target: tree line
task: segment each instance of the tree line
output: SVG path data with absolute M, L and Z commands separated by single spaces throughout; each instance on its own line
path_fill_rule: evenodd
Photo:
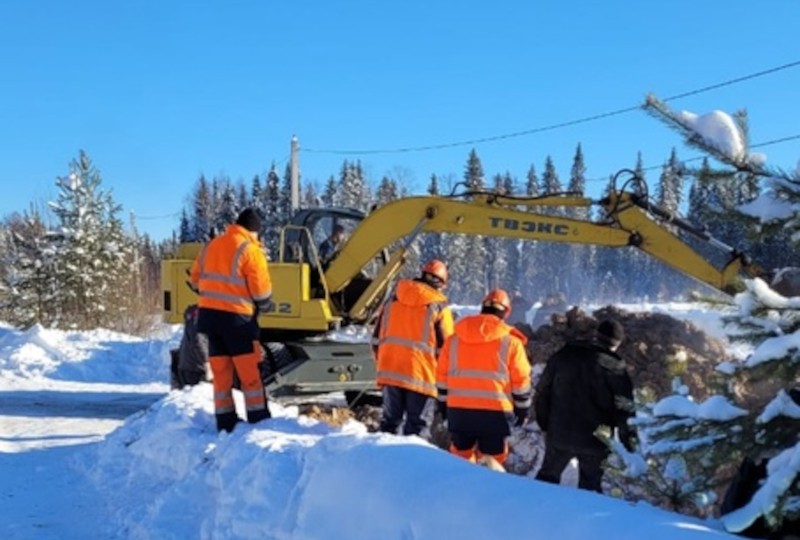
M 64 177 L 57 178 L 58 200 L 49 203 L 49 209 L 31 208 L 5 217 L 0 226 L 0 319 L 25 327 L 35 324 L 65 328 L 92 328 L 100 326 L 130 331 L 145 326 L 160 309 L 160 260 L 173 254 L 179 242 L 204 241 L 233 222 L 243 207 L 254 207 L 260 212 L 264 226 L 262 238 L 272 260 L 277 260 L 280 228 L 292 218 L 290 170 L 288 166 L 280 173 L 274 162 L 266 173 L 254 175 L 250 182 L 200 176 L 192 187 L 188 206 L 182 209 L 179 225 L 172 237 L 157 243 L 123 224 L 121 207 L 102 186 L 102 177 L 87 153 L 81 150 Z M 488 288 L 516 290 L 534 302 L 554 292 L 562 292 L 570 303 L 614 303 L 643 300 L 660 301 L 681 298 L 702 285 L 636 250 L 426 232 L 413 243 L 404 275 L 415 275 L 423 261 L 436 257 L 447 262 L 450 271 L 449 296 L 454 303 L 476 304 Z M 761 165 L 728 163 L 719 150 L 696 136 L 686 140 L 708 154 L 699 167 L 691 168 L 673 150 L 662 165 L 658 179 L 649 179 L 640 153 L 631 169 L 635 175 L 656 187 L 647 199 L 669 213 L 685 215 L 698 231 L 751 256 L 762 268 L 778 268 L 795 264 L 794 249 L 800 241 L 800 220 L 795 213 L 767 223 L 739 211 L 742 205 L 758 198 L 767 186 L 781 203 L 796 204 L 800 201 L 799 174 L 765 170 Z M 532 164 L 521 179 L 507 170 L 487 177 L 476 149 L 469 151 L 461 176 L 430 176 L 426 191 L 430 195 L 450 195 L 456 191 L 476 192 L 489 191 L 532 198 L 561 193 L 583 196 L 586 190 L 586 167 L 582 146 L 578 144 L 565 183 L 548 155 L 540 172 Z M 366 212 L 397 199 L 411 195 L 401 173 L 387 174 L 376 180 L 367 177 L 360 161 L 344 161 L 338 173 L 330 175 L 321 187 L 301 179 L 301 208 L 341 206 Z M 533 207 L 529 211 L 596 222 L 606 219 L 602 212 L 582 207 Z M 720 255 L 720 250 L 674 229 L 712 262 Z M 733 115 L 741 133 L 747 136 L 747 113 Z M 669 122 L 669 111 L 655 100 L 653 107 Z M 618 188 L 611 176 L 603 194 Z M 47 220 L 47 209 L 55 218 Z

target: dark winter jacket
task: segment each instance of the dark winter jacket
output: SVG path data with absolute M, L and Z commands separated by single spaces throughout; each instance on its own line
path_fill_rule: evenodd
M 604 443 L 593 434 L 600 425 L 618 428 L 622 443 L 631 448 L 634 433 L 626 421 L 634 414 L 620 405 L 620 400 L 632 402 L 632 382 L 626 370 L 624 361 L 615 353 L 593 343 L 575 342 L 566 345 L 550 358 L 536 389 L 535 410 L 537 423 L 547 434 L 547 444 L 583 453 L 606 454 L 608 450 Z

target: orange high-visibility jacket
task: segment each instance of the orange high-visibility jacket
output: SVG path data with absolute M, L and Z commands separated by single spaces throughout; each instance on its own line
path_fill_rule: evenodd
M 254 303 L 270 299 L 272 287 L 265 254 L 261 245 L 252 233 L 240 225 L 233 224 L 228 226 L 224 233 L 210 241 L 203 249 L 193 264 L 190 276 L 190 283 L 199 293 L 198 305 L 202 308 L 208 308 L 250 316 L 254 314 Z
M 439 355 L 437 370 L 438 399 L 447 403 L 447 407 L 511 412 L 514 408 L 529 408 L 531 404 L 531 368 L 525 350 L 526 337 L 513 327 L 491 314 L 479 314 L 464 318 L 456 324 L 454 335 L 447 339 Z
M 447 296 L 424 283 L 412 280 L 399 280 L 394 298 L 387 302 L 376 326 L 377 366 L 377 382 L 379 386 L 390 385 L 408 389 L 432 397 L 436 397 L 436 360 L 439 348 L 443 345 L 445 339 L 452 334 L 454 322 L 451 310 L 447 306 Z

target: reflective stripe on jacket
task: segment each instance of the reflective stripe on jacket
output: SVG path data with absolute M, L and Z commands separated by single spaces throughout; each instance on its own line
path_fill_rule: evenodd
M 527 340 L 523 334 L 493 315 L 481 314 L 464 318 L 455 326 L 455 334 L 446 341 L 439 356 L 437 370 L 438 400 L 447 402 L 447 407 L 511 412 L 514 408 L 529 408 L 531 404 L 531 369 L 524 346 Z
M 254 312 L 254 303 L 270 299 L 272 288 L 265 255 L 260 244 L 248 230 L 236 224 L 228 226 L 224 234 L 218 236 L 205 246 L 193 264 L 189 281 L 199 292 L 198 305 L 202 308 L 209 308 L 251 316 Z
M 443 293 L 421 282 L 412 280 L 400 280 L 393 298 L 387 302 L 376 326 L 377 368 L 377 382 L 379 386 L 390 385 L 408 389 L 432 397 L 436 397 L 436 360 L 439 348 L 453 331 L 453 319 L 451 310 L 446 306 L 447 298 Z

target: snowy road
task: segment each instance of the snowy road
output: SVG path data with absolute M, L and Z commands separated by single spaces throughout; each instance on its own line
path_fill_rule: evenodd
M 104 532 L 106 523 L 96 521 L 97 509 L 103 505 L 94 487 L 73 466 L 74 460 L 90 446 L 96 444 L 117 427 L 130 415 L 145 409 L 163 396 L 163 392 L 94 391 L 86 384 L 84 390 L 32 390 L 0 390 L 0 456 L 3 480 L 0 495 L 0 535 L 4 540 L 51 539 L 65 540 L 109 537 Z

